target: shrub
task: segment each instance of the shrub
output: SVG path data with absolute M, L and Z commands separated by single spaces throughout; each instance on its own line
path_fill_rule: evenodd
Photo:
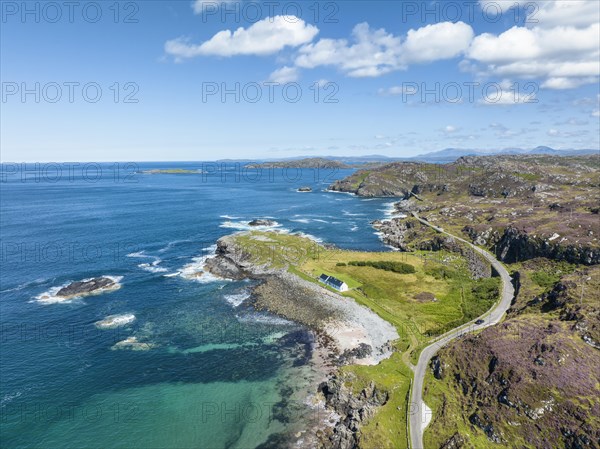
M 346 263 L 342 262 L 338 262 L 337 264 L 336 262 L 336 266 L 346 266 Z
M 412 265 L 405 263 L 401 262 L 389 261 L 350 261 L 348 265 L 361 267 L 366 266 L 402 274 L 408 274 L 415 273 L 415 269 Z

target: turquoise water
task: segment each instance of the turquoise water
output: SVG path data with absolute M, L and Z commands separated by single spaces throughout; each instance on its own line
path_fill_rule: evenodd
M 306 233 L 322 241 L 348 248 L 380 251 L 383 247 L 368 222 L 385 215 L 386 200 L 367 200 L 322 190 L 335 179 L 348 175 L 351 171 L 287 173 L 275 169 L 258 180 L 240 174 L 235 167 L 206 166 L 209 175 L 144 175 L 133 171 L 161 167 L 202 168 L 202 163 L 151 164 L 115 169 L 106 163 L 84 178 L 80 169 L 71 176 L 36 178 L 34 166 L 23 180 L 19 172 L 5 176 L 0 184 L 1 270 L 0 278 L 2 337 L 0 378 L 1 444 L 2 448 L 198 448 L 207 449 L 277 447 L 277 437 L 300 429 L 307 416 L 299 395 L 311 376 L 305 361 L 310 357 L 311 342 L 305 328 L 252 309 L 244 302 L 251 283 L 207 278 L 189 279 L 184 274 L 198 270 L 204 257 L 211 255 L 218 237 L 247 228 L 247 220 L 269 217 L 278 222 L 277 230 Z M 119 276 L 121 289 L 66 302 L 38 301 L 38 297 L 68 282 L 103 275 Z M 136 319 L 121 327 L 100 330 L 95 323 L 110 315 L 134 315 Z M 115 343 L 132 338 L 147 345 L 141 350 L 115 349 Z M 302 184 L 314 187 L 311 193 L 295 192 Z

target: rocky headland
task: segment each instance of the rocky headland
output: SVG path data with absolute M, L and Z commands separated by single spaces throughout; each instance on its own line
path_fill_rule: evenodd
M 362 422 L 374 414 L 375 409 L 386 402 L 385 394 L 372 386 L 357 393 L 349 385 L 348 374 L 340 372 L 337 368 L 350 364 L 373 365 L 390 356 L 393 350 L 391 342 L 399 338 L 396 329 L 369 309 L 356 303 L 353 299 L 336 294 L 288 272 L 285 268 L 274 268 L 268 265 L 257 265 L 252 254 L 235 243 L 238 234 L 219 238 L 215 256 L 206 261 L 205 269 L 217 276 L 234 279 L 250 278 L 259 281 L 252 293 L 250 303 L 256 310 L 264 310 L 304 325 L 315 333 L 315 348 L 312 362 L 320 373 L 311 393 L 312 401 L 323 402 L 329 412 L 324 414 L 325 419 L 311 432 L 312 437 L 303 436 L 304 447 L 327 449 L 349 449 L 357 447 L 358 434 Z

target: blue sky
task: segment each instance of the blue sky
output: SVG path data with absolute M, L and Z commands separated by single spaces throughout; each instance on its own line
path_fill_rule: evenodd
M 76 2 L 71 9 L 59 2 L 2 2 L 1 42 L 1 161 L 109 161 L 249 159 L 326 155 L 368 155 L 409 156 L 447 148 L 492 149 L 514 147 L 599 148 L 600 3 L 595 0 L 521 1 L 452 1 L 220 2 L 188 1 Z

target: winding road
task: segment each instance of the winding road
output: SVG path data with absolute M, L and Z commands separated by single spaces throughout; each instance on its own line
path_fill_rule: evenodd
M 417 365 L 413 369 L 415 374 L 412 386 L 409 419 L 410 445 L 412 449 L 424 449 L 423 443 L 424 413 L 424 403 L 422 397 L 424 377 L 431 358 L 444 346 L 453 340 L 467 333 L 482 329 L 498 323 L 509 308 L 514 297 L 514 290 L 509 273 L 500 262 L 493 255 L 463 239 L 455 236 L 421 218 L 414 212 L 412 215 L 422 223 L 441 233 L 446 234 L 468 245 L 485 258 L 500 276 L 502 281 L 502 293 L 500 299 L 493 308 L 480 317 L 441 336 L 421 352 Z M 480 319 L 484 319 L 483 323 L 478 325 L 474 323 Z

